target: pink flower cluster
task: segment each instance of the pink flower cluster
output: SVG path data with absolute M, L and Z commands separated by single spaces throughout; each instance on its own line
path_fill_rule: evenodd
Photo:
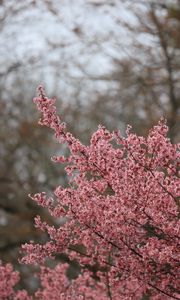
M 28 296 L 27 292 L 23 290 L 21 291 L 15 292 L 14 287 L 18 282 L 19 280 L 19 274 L 17 271 L 13 271 L 12 265 L 8 263 L 9 264 L 3 265 L 0 261 L 0 299 L 3 300 L 12 300 L 10 299 L 17 300 L 31 300 L 33 299 L 29 296 Z
M 55 200 L 48 197 L 44 192 L 30 197 L 40 205 L 48 208 L 52 216 L 66 218 L 66 223 L 58 227 L 50 226 L 37 217 L 35 223 L 38 228 L 48 233 L 50 241 L 43 245 L 30 243 L 22 246 L 27 255 L 22 259 L 23 263 L 39 263 L 44 264 L 47 257 L 51 258 L 57 254 L 66 253 L 70 259 L 76 259 L 82 267 L 81 275 L 70 283 L 66 276 L 67 265 L 62 264 L 52 270 L 42 266 L 40 277 L 41 281 L 41 288 L 36 293 L 33 299 L 56 300 L 74 299 L 113 300 L 139 300 L 146 295 L 153 300 L 180 299 L 180 282 L 178 274 L 180 257 L 179 248 L 179 231 L 180 227 L 179 214 L 179 198 L 180 192 L 179 171 L 180 145 L 173 145 L 167 137 L 168 128 L 163 119 L 150 131 L 147 139 L 132 133 L 129 125 L 126 132 L 127 137 L 122 137 L 120 132 L 110 132 L 102 126 L 93 134 L 89 145 L 85 146 L 68 132 L 65 125 L 56 113 L 55 100 L 47 98 L 42 87 L 39 86 L 39 96 L 33 100 L 42 114 L 40 124 L 48 126 L 54 130 L 56 139 L 61 143 L 65 143 L 71 152 L 68 157 L 54 157 L 53 160 L 58 163 L 66 163 L 65 169 L 69 178 L 69 187 L 65 188 L 60 186 L 55 189 Z M 12 281 L 12 286 L 16 283 Z

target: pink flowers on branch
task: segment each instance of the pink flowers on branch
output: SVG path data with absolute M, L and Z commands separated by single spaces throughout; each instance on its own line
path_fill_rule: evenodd
M 67 221 L 59 227 L 53 227 L 41 221 L 39 216 L 35 221 L 37 227 L 48 233 L 50 239 L 44 246 L 31 243 L 22 246 L 27 255 L 21 260 L 25 263 L 39 263 L 43 265 L 46 258 L 56 256 L 56 254 L 65 253 L 72 259 L 76 259 L 82 267 L 80 276 L 70 283 L 66 276 L 67 265 L 57 265 L 54 270 L 42 267 L 40 276 L 41 282 L 41 288 L 34 294 L 34 299 L 54 300 L 65 299 L 130 300 L 141 300 L 145 295 L 154 300 L 180 299 L 180 285 L 178 273 L 179 261 L 179 195 L 180 186 L 179 181 L 178 161 L 180 156 L 180 145 L 173 145 L 167 137 L 168 128 L 162 119 L 150 132 L 147 138 L 142 137 L 132 133 L 129 126 L 126 131 L 127 137 L 123 138 L 119 132 L 110 132 L 102 126 L 92 135 L 89 146 L 85 146 L 68 132 L 65 125 L 56 113 L 55 100 L 46 98 L 43 87 L 39 86 L 39 96 L 33 100 L 42 114 L 40 124 L 48 126 L 54 130 L 56 139 L 61 143 L 65 143 L 69 149 L 69 157 L 54 157 L 53 160 L 58 163 L 66 163 L 65 169 L 69 177 L 69 187 L 65 188 L 60 186 L 55 189 L 55 200 L 51 199 L 44 193 L 37 194 L 31 197 L 40 205 L 48 208 L 50 214 L 56 218 L 66 217 Z

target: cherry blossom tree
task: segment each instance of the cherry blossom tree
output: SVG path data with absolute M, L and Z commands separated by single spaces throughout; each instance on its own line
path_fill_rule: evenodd
M 65 169 L 69 179 L 69 186 L 65 188 L 59 185 L 55 190 L 53 199 L 44 192 L 29 196 L 40 205 L 48 209 L 51 216 L 58 219 L 63 217 L 65 221 L 62 225 L 52 226 L 45 222 L 38 216 L 35 220 L 35 226 L 49 235 L 49 241 L 44 244 L 36 244 L 31 242 L 22 246 L 22 250 L 25 254 L 22 259 L 21 263 L 41 265 L 41 269 L 39 274 L 41 286 L 34 295 L 33 299 L 55 300 L 76 299 L 124 300 L 135 299 L 150 299 L 157 300 L 180 299 L 178 271 L 179 263 L 179 231 L 180 227 L 179 216 L 179 153 L 180 145 L 171 143 L 167 136 L 168 128 L 164 120 L 160 120 L 158 124 L 149 131 L 147 138 L 134 134 L 128 125 L 125 138 L 119 131 L 110 132 L 101 125 L 92 136 L 89 145 L 85 146 L 67 130 L 66 124 L 62 122 L 56 111 L 55 100 L 47 98 L 42 86 L 39 86 L 39 96 L 33 100 L 43 115 L 39 123 L 55 130 L 55 138 L 62 144 L 66 144 L 69 150 L 69 157 L 57 156 L 52 158 L 53 162 L 66 164 Z M 46 267 L 46 259 L 52 259 L 64 252 L 70 259 L 78 261 L 81 267 L 81 271 L 78 277 L 73 280 L 69 280 L 66 275 L 68 264 L 59 264 L 53 269 Z M 4 296 L 3 284 L 0 285 L 0 294 L 6 299 L 31 299 L 25 291 L 14 292 L 14 298 L 12 288 L 17 280 L 17 273 L 13 273 L 10 267 L 4 267 L 4 272 L 11 275 L 9 294 Z

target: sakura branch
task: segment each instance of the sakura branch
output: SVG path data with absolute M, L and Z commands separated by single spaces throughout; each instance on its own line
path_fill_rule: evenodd
M 31 243 L 23 245 L 22 249 L 26 253 L 21 262 L 29 264 L 40 262 L 41 266 L 40 278 L 41 286 L 37 292 L 33 295 L 33 299 L 55 299 L 127 300 L 131 299 L 140 300 L 145 296 L 153 300 L 158 300 L 180 299 L 180 283 L 178 274 L 179 266 L 179 232 L 180 226 L 178 201 L 180 192 L 179 171 L 180 145 L 171 143 L 167 136 L 168 128 L 164 120 L 160 120 L 158 124 L 151 129 L 147 138 L 133 134 L 129 126 L 124 137 L 118 132 L 110 132 L 102 126 L 92 135 L 89 145 L 85 146 L 67 130 L 67 126 L 58 115 L 54 99 L 47 98 L 41 85 L 38 90 L 40 94 L 33 100 L 42 115 L 39 123 L 54 130 L 56 139 L 62 144 L 66 144 L 70 154 L 66 157 L 62 156 L 53 157 L 53 162 L 66 164 L 65 169 L 69 179 L 69 186 L 65 188 L 61 186 L 56 187 L 54 193 L 54 199 L 50 198 L 43 192 L 30 197 L 40 205 L 46 207 L 54 218 L 64 217 L 67 221 L 61 226 L 53 226 L 41 221 L 40 217 L 36 217 L 36 227 L 48 233 L 49 241 L 43 245 Z M 54 270 L 46 267 L 46 258 L 51 258 L 62 253 L 75 260 L 82 266 L 81 272 L 77 278 L 70 282 L 66 276 L 67 264 L 57 264 Z

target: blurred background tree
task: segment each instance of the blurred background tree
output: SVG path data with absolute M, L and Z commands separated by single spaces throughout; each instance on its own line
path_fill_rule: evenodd
M 146 134 L 148 129 L 159 120 L 162 115 L 167 119 L 170 131 L 169 134 L 172 140 L 177 141 L 179 137 L 180 105 L 179 93 L 180 49 L 180 1 L 133 1 L 125 1 L 135 18 L 134 24 L 130 24 L 129 20 L 123 22 L 120 16 L 117 21 L 117 26 L 125 27 L 130 45 L 124 45 L 121 39 L 115 40 L 115 45 L 117 49 L 123 48 L 125 53 L 125 57 L 120 54 L 119 57 L 113 58 L 114 69 L 112 73 L 102 79 L 107 81 L 113 83 L 107 93 L 96 98 L 96 105 L 100 108 L 95 111 L 98 119 L 108 118 L 109 127 L 117 126 L 118 121 L 125 124 L 129 123 L 133 126 L 134 130 L 140 134 Z
M 7 0 L 0 2 L 0 28 L 1 32 L 0 47 L 0 196 L 0 259 L 16 263 L 20 244 L 32 239 L 41 241 L 46 238 L 34 229 L 33 220 L 36 215 L 41 214 L 48 222 L 53 222 L 44 210 L 37 207 L 26 195 L 46 190 L 51 193 L 57 184 L 66 184 L 66 179 L 62 168 L 50 162 L 50 157 L 66 149 L 54 143 L 51 133 L 37 125 L 38 116 L 32 103 L 32 99 L 35 95 L 37 85 L 42 82 L 46 87 L 48 95 L 57 97 L 60 114 L 68 124 L 70 130 L 86 144 L 90 135 L 100 122 L 111 130 L 118 128 L 124 131 L 126 124 L 130 123 L 138 134 L 146 135 L 147 131 L 162 116 L 167 118 L 170 129 L 170 138 L 175 142 L 179 140 L 179 106 L 180 42 L 180 1 L 172 0 L 137 1 L 119 0 L 82 0 L 74 1 L 32 0 L 23 1 Z M 29 281 L 29 270 L 22 266 L 24 274 L 22 285 L 34 289 L 33 280 Z

